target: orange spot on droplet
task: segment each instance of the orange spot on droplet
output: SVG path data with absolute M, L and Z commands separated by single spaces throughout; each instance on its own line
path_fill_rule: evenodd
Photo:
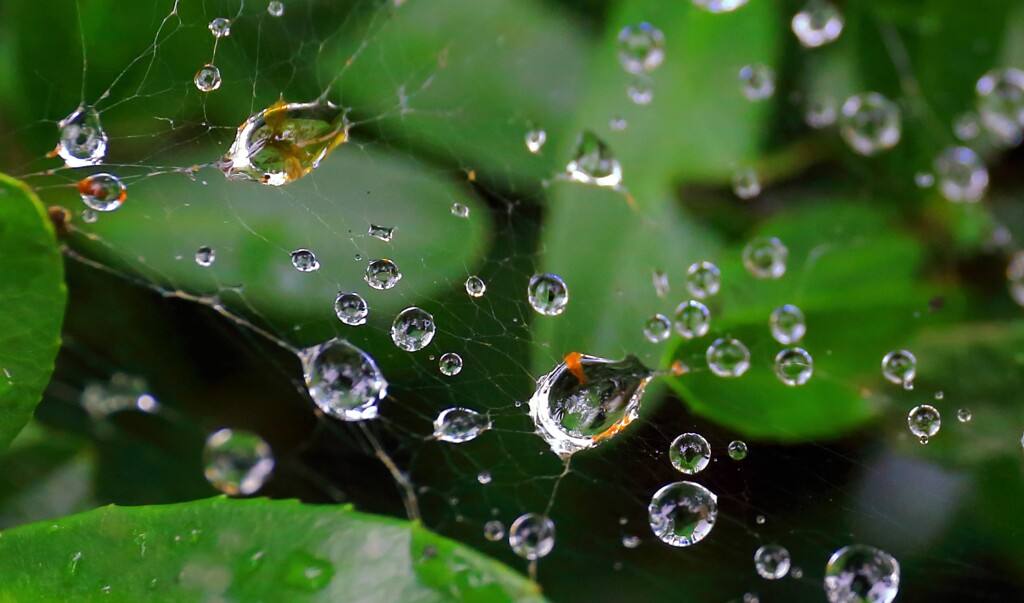
M 605 431 L 593 437 L 595 444 L 601 441 L 615 436 L 631 423 L 632 419 L 632 416 L 626 415 L 619 421 L 611 426 Z
M 671 366 L 670 369 L 671 373 L 675 376 L 680 376 L 689 372 L 689 367 L 680 360 L 676 360 Z
M 586 385 L 588 381 L 581 364 L 582 354 L 578 352 L 572 352 L 563 357 L 567 368 L 577 379 L 581 386 Z

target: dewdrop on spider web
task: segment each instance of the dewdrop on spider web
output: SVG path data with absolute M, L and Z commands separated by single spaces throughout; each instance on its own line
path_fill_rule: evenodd
M 464 443 L 473 440 L 485 431 L 491 428 L 491 421 L 487 416 L 471 409 L 457 407 L 453 407 L 444 410 L 438 415 L 433 424 L 435 438 L 444 442 L 456 444 Z
M 60 156 L 64 161 L 66 167 L 73 168 L 95 165 L 101 162 L 105 156 L 108 143 L 108 137 L 101 124 L 99 114 L 92 106 L 82 105 L 58 123 L 59 135 L 58 145 L 49 156 Z
M 386 397 L 388 384 L 373 358 L 363 351 L 345 340 L 336 338 L 304 350 L 299 353 L 307 389 L 314 403 L 327 415 L 347 421 L 360 421 L 376 418 L 379 402 Z
M 106 173 L 99 173 L 87 177 L 78 182 L 77 188 L 83 202 L 91 210 L 102 212 L 109 212 L 118 209 L 127 198 L 127 189 L 118 176 Z
M 705 487 L 693 482 L 683 481 L 669 484 L 658 490 L 653 496 L 648 508 L 649 524 L 654 534 L 665 543 L 677 547 L 686 547 L 697 543 L 706 538 L 713 528 L 718 516 L 717 496 Z
M 275 464 L 271 449 L 261 437 L 248 431 L 224 428 L 212 433 L 207 439 L 203 450 L 204 474 L 209 483 L 226 494 L 237 496 L 248 496 L 258 491 L 269 477 Z

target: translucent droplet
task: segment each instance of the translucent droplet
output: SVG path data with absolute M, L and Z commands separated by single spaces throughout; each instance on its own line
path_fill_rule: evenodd
M 279 17 L 283 15 L 285 8 L 283 3 L 279 0 L 272 0 L 268 5 L 267 10 L 270 15 L 275 17 Z
M 59 140 L 56 152 L 64 160 L 66 167 L 73 168 L 95 165 L 102 161 L 107 150 L 108 138 L 101 125 L 99 113 L 92 106 L 80 105 L 76 110 L 59 122 Z
M 634 77 L 627 88 L 627 95 L 634 104 L 641 106 L 646 106 L 652 102 L 654 94 L 652 83 L 647 77 Z
M 462 218 L 468 218 L 470 214 L 470 208 L 466 205 L 457 202 L 452 204 L 451 209 L 451 213 L 457 217 Z
M 844 26 L 844 18 L 836 6 L 826 0 L 810 0 L 799 13 L 794 16 L 791 22 L 792 30 L 802 45 L 808 48 L 816 48 L 835 41 L 840 35 Z
M 769 580 L 777 580 L 786 576 L 789 571 L 791 564 L 790 554 L 786 548 L 776 544 L 762 545 L 755 551 L 754 558 L 755 569 L 762 578 Z
M 739 72 L 739 78 L 741 82 L 744 96 L 751 101 L 760 101 L 768 99 L 774 94 L 775 88 L 775 73 L 771 68 L 763 64 L 753 64 L 742 67 Z
M 957 412 L 957 417 L 960 423 L 967 423 L 971 421 L 973 417 L 970 409 L 966 408 L 960 408 Z
M 669 457 L 672 464 L 677 470 L 684 474 L 691 475 L 698 473 L 706 467 L 710 461 L 711 455 L 710 445 L 704 437 L 696 433 L 685 433 L 676 437 L 671 444 L 669 450 Z
M 801 348 L 796 347 L 782 349 L 775 357 L 774 369 L 777 377 L 785 384 L 791 386 L 797 386 L 805 384 L 811 377 L 813 372 L 813 363 L 811 355 Z
M 501 521 L 495 520 L 491 520 L 484 523 L 483 532 L 485 538 L 490 541 L 493 542 L 501 541 L 505 536 L 505 527 Z
M 891 603 L 897 596 L 900 578 L 900 566 L 896 559 L 882 550 L 866 545 L 851 545 L 839 549 L 832 555 L 827 564 L 824 582 L 825 590 L 829 603 Z
M 478 298 L 483 296 L 486 291 L 486 284 L 479 276 L 469 276 L 465 282 L 465 287 L 467 294 L 471 297 Z
M 358 421 L 372 419 L 378 415 L 378 403 L 386 397 L 388 384 L 373 358 L 357 347 L 342 339 L 335 338 L 317 346 L 306 349 L 300 354 L 306 386 L 313 401 L 325 414 L 347 421 Z
M 482 485 L 486 485 L 491 483 L 493 478 L 490 472 L 485 471 L 478 473 L 477 478 L 478 483 Z
M 732 179 L 732 186 L 734 194 L 739 198 L 745 200 L 752 199 L 760 195 L 762 189 L 759 176 L 756 170 L 750 167 L 737 169 L 733 174 Z
M 665 271 L 659 270 L 654 270 L 652 273 L 652 281 L 657 297 L 662 298 L 666 297 L 670 291 L 670 287 L 668 275 Z
M 609 128 L 614 131 L 621 131 L 627 128 L 628 123 L 626 119 L 621 117 L 614 117 L 609 120 Z
M 930 187 L 934 184 L 934 177 L 932 174 L 925 172 L 917 172 L 914 177 L 915 184 L 918 188 L 922 188 L 922 189 Z
M 259 490 L 271 474 L 275 464 L 270 447 L 260 436 L 247 431 L 225 428 L 208 435 L 203 451 L 204 475 L 209 483 L 226 494 L 248 496 Z
M 949 147 L 938 156 L 933 164 L 940 192 L 948 200 L 955 202 L 975 202 L 980 200 L 986 192 L 989 184 L 989 174 L 986 167 L 976 152 L 967 147 Z
M 80 404 L 93 419 L 101 420 L 115 413 L 132 410 L 136 410 L 149 413 L 156 413 L 160 407 L 158 401 L 149 393 L 149 387 L 144 379 L 118 372 L 113 374 L 108 382 L 98 383 L 88 383 L 84 388 L 80 397 Z
M 1006 270 L 1007 285 L 1011 296 L 1018 305 L 1024 306 L 1024 251 L 1017 251 L 1013 255 L 1008 263 Z
M 118 209 L 126 199 L 127 195 L 126 187 L 118 177 L 108 173 L 97 173 L 80 180 L 76 186 L 84 204 L 92 210 L 100 212 L 109 212 Z
M 387 290 L 392 288 L 402 279 L 402 274 L 399 270 L 398 266 L 390 259 L 379 259 L 371 260 L 368 264 L 364 274 L 364 281 L 372 288 L 378 290 Z
M 779 279 L 786 273 L 788 254 L 788 250 L 780 240 L 774 237 L 759 237 L 750 241 L 745 247 L 742 254 L 743 263 L 748 272 L 757 278 L 770 279 Z
M 552 550 L 555 543 L 555 524 L 551 519 L 544 515 L 536 513 L 528 513 L 520 516 L 514 521 L 509 530 L 509 543 L 514 552 L 521 557 L 531 561 L 546 557 Z
M 629 73 L 638 74 L 652 71 L 662 64 L 664 57 L 664 35 L 661 30 L 647 22 L 637 24 L 624 27 L 620 32 L 617 39 L 618 59 L 623 68 Z
M 197 265 L 204 267 L 208 267 L 212 265 L 217 257 L 214 249 L 204 246 L 198 249 L 195 254 L 195 261 Z
M 694 5 L 708 12 L 715 13 L 722 13 L 731 12 L 747 4 L 747 0 L 692 0 Z
M 525 144 L 530 153 L 536 154 L 540 152 L 546 141 L 547 136 L 545 130 L 541 129 L 532 129 L 525 134 Z
M 545 316 L 558 316 L 563 312 L 569 300 L 569 292 L 566 284 L 558 275 L 547 273 L 535 274 L 529 281 L 527 293 L 529 302 L 535 311 Z
M 976 84 L 977 100 L 977 107 L 983 126 L 998 140 L 1007 146 L 1014 146 L 1020 142 L 1024 125 L 1024 72 L 1015 68 L 992 70 L 982 76 Z
M 470 409 L 458 407 L 454 407 L 443 410 L 434 421 L 433 425 L 435 438 L 448 443 L 464 443 L 472 440 L 491 427 L 490 419 L 485 415 Z
M 648 509 L 649 523 L 654 534 L 665 543 L 678 547 L 690 546 L 704 539 L 714 527 L 718 515 L 717 496 L 703 486 L 693 482 L 683 481 L 669 484 L 658 490 L 653 496 Z
M 668 339 L 671 334 L 672 328 L 672 323 L 670 319 L 662 314 L 655 314 L 645 322 L 643 330 L 644 337 L 649 341 L 653 343 L 659 343 Z
M 939 432 L 941 425 L 941 419 L 939 411 L 931 405 L 923 404 L 915 407 L 909 412 L 907 419 L 909 428 L 912 434 L 923 440 L 922 444 Z
M 634 535 L 624 535 L 622 538 L 622 543 L 625 548 L 630 549 L 634 549 L 638 547 L 641 543 L 640 538 Z
M 328 560 L 316 557 L 302 550 L 295 550 L 285 556 L 283 571 L 285 584 L 296 589 L 308 592 L 317 592 L 322 590 L 330 584 L 334 574 L 334 568 Z
M 837 115 L 836 100 L 830 97 L 815 98 L 808 101 L 804 118 L 808 126 L 815 129 L 821 129 L 830 126 L 835 122 Z
M 803 569 L 798 566 L 794 566 L 790 572 L 790 576 L 794 579 L 798 580 L 803 578 Z
M 706 305 L 696 300 L 688 300 L 677 307 L 674 314 L 674 326 L 676 331 L 686 339 L 700 338 L 707 334 L 710 328 L 710 312 Z
M 202 92 L 211 92 L 217 90 L 221 86 L 222 80 L 221 73 L 218 67 L 213 64 L 206 64 L 197 71 L 194 77 L 194 83 L 198 90 Z
M 727 450 L 730 457 L 734 460 L 741 460 L 745 459 L 748 453 L 748 447 L 746 443 L 740 440 L 736 440 L 729 443 Z
M 621 166 L 618 160 L 612 153 L 607 144 L 592 132 L 588 130 L 581 133 L 577 139 L 576 150 L 573 157 L 566 166 L 566 171 L 570 179 L 577 182 L 612 188 L 620 186 L 622 181 L 622 173 Z
M 216 38 L 221 38 L 229 36 L 231 32 L 231 22 L 228 18 L 219 17 L 214 19 L 209 23 L 208 28 L 212 35 Z
M 390 242 L 392 239 L 394 231 L 394 227 L 387 227 L 376 225 L 371 223 L 368 230 L 368 235 L 385 242 Z
M 798 342 L 806 334 L 806 324 L 804 314 L 797 306 L 786 304 L 775 309 L 770 316 L 770 330 L 774 339 L 784 345 L 790 345 Z
M 92 224 L 97 222 L 98 218 L 97 214 L 93 210 L 89 209 L 86 209 L 81 212 L 81 217 L 84 222 L 88 224 Z
M 360 326 L 366 323 L 369 312 L 369 306 L 363 297 L 355 292 L 339 292 L 335 300 L 334 307 L 335 313 L 340 321 L 345 324 L 351 326 Z
M 332 103 L 322 100 L 304 103 L 287 103 L 281 100 L 260 112 L 252 115 L 239 127 L 233 143 L 218 164 L 221 170 L 229 180 L 249 180 L 272 186 L 280 186 L 294 181 L 313 171 L 331 151 L 348 140 L 349 123 L 344 112 Z
M 755 519 L 756 524 L 759 525 L 764 525 L 766 522 L 766 517 L 763 515 L 757 515 Z
M 695 263 L 690 266 L 687 272 L 686 286 L 691 295 L 697 298 L 702 299 L 715 295 L 719 292 L 721 283 L 721 273 L 718 267 L 714 264 L 704 260 L 703 262 Z
M 439 360 L 439 369 L 442 374 L 446 376 L 454 376 L 461 372 L 463 365 L 463 358 L 458 354 L 453 352 L 449 352 L 442 355 Z
M 436 326 L 432 315 L 418 307 L 408 307 L 397 315 L 391 328 L 391 337 L 396 346 L 405 351 L 414 352 L 422 349 L 430 343 L 435 334 Z
M 654 373 L 633 356 L 617 361 L 572 352 L 549 373 L 538 380 L 537 388 L 529 402 L 529 411 L 538 432 L 558 455 L 565 458 L 581 450 L 590 448 L 616 435 L 636 418 L 644 391 Z
M 854 151 L 862 155 L 871 156 L 878 152 L 893 148 L 900 141 L 902 126 L 900 109 L 896 104 L 879 93 L 870 92 L 849 97 L 843 104 L 840 131 L 843 138 Z
M 719 338 L 710 345 L 706 353 L 706 359 L 710 370 L 719 377 L 741 377 L 750 367 L 750 353 L 746 346 L 738 340 L 733 338 Z
M 980 118 L 978 114 L 969 111 L 961 114 L 955 118 L 953 125 L 953 130 L 956 137 L 962 141 L 968 141 L 976 139 L 980 133 L 981 129 Z
M 892 383 L 902 385 L 906 388 L 912 387 L 912 384 L 916 376 L 916 357 L 910 352 L 906 350 L 897 350 L 890 352 L 884 356 L 881 363 L 883 377 Z
M 301 248 L 291 252 L 290 256 L 292 265 L 301 272 L 313 272 L 320 269 L 320 264 L 313 252 L 307 249 Z

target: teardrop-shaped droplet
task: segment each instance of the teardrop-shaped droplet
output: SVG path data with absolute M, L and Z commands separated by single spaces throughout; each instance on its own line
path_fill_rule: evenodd
M 290 253 L 291 262 L 294 268 L 301 272 L 314 272 L 320 269 L 320 264 L 313 252 L 307 249 L 298 249 Z
M 843 104 L 841 119 L 841 135 L 850 147 L 859 154 L 869 156 L 894 147 L 901 140 L 902 124 L 900 108 L 894 103 L 879 93 L 869 92 L 849 97 Z
M 529 411 L 537 430 L 556 454 L 565 458 L 581 450 L 592 447 L 620 432 L 637 416 L 642 395 L 654 373 L 632 355 L 618 361 L 576 353 L 571 353 L 552 371 L 538 380 L 537 388 L 529 402 Z
M 221 73 L 218 67 L 213 64 L 206 64 L 197 71 L 194 77 L 194 83 L 198 90 L 202 92 L 211 92 L 217 90 L 221 86 L 222 80 Z
M 654 534 L 665 543 L 677 547 L 685 547 L 690 546 L 704 539 L 713 529 L 718 516 L 717 496 L 702 485 L 687 481 L 670 483 L 658 490 L 653 496 L 648 509 L 649 523 Z
M 56 152 L 64 160 L 66 167 L 73 168 L 95 165 L 101 162 L 105 156 L 108 142 L 108 137 L 101 125 L 99 113 L 91 106 L 81 105 L 76 110 L 59 122 L 59 140 Z
M 777 580 L 786 576 L 789 572 L 791 564 L 790 554 L 786 548 L 776 544 L 762 545 L 755 551 L 754 558 L 755 568 L 758 574 L 763 578 L 769 580 Z
M 261 437 L 248 431 L 225 428 L 210 434 L 206 441 L 203 452 L 205 477 L 212 485 L 226 494 L 248 496 L 259 490 L 270 475 L 275 464 L 271 449 Z
M 933 164 L 940 192 L 947 200 L 955 202 L 977 202 L 985 195 L 989 184 L 989 172 L 977 153 L 968 147 L 949 147 L 938 156 Z
M 652 273 L 652 281 L 657 297 L 662 298 L 666 297 L 671 289 L 667 272 L 660 270 L 654 270 Z
M 398 266 L 392 260 L 384 258 L 385 259 L 376 259 L 369 262 L 364 274 L 364 281 L 372 288 L 378 290 L 387 290 L 392 288 L 402 279 L 402 274 L 399 270 Z
M 536 513 L 527 513 L 519 517 L 514 521 L 509 530 L 509 543 L 513 551 L 522 558 L 533 561 L 547 556 L 553 549 L 555 542 L 555 524 L 551 519 L 544 515 Z
M 682 473 L 692 475 L 700 472 L 707 466 L 711 458 L 711 450 L 710 445 L 704 437 L 696 433 L 684 433 L 675 438 L 669 447 L 669 455 L 670 461 L 675 468 Z
M 647 22 L 643 22 L 636 25 L 630 25 L 623 28 L 620 32 L 617 39 L 617 49 L 619 62 L 626 71 L 633 74 L 639 74 L 652 71 L 662 64 L 664 57 L 664 35 L 661 30 Z
M 686 339 L 700 338 L 707 334 L 710 328 L 710 312 L 706 305 L 696 300 L 688 300 L 677 307 L 674 314 L 674 326 L 676 331 Z
M 908 426 L 912 434 L 918 437 L 924 443 L 939 432 L 941 425 L 941 417 L 939 412 L 935 407 L 925 404 L 914 407 L 908 414 Z
M 463 359 L 459 354 L 452 352 L 447 352 L 440 357 L 439 362 L 439 371 L 446 376 L 454 376 L 460 373 L 463 367 Z
M 574 181 L 604 187 L 614 188 L 620 186 L 622 181 L 622 172 L 620 162 L 613 154 L 605 142 L 599 138 L 591 131 L 587 130 L 581 133 L 577 139 L 576 151 L 566 167 L 566 171 L 570 179 Z
M 709 347 L 706 353 L 706 358 L 709 369 L 716 375 L 720 377 L 741 377 L 750 367 L 750 353 L 746 346 L 736 338 L 721 338 L 714 341 Z
M 558 316 L 563 312 L 569 301 L 569 292 L 566 284 L 558 275 L 547 273 L 533 275 L 529 282 L 527 292 L 528 301 L 535 311 L 545 316 Z
M 452 407 L 444 410 L 438 415 L 433 424 L 434 430 L 434 437 L 442 441 L 450 443 L 464 443 L 472 440 L 491 427 L 490 419 L 485 415 L 473 410 L 459 407 Z
M 833 553 L 826 566 L 824 582 L 825 590 L 829 603 L 892 603 L 898 594 L 900 579 L 900 566 L 896 559 L 884 551 L 871 546 L 856 544 L 841 548 Z
M 342 339 L 336 338 L 303 351 L 300 355 L 302 362 L 306 386 L 313 401 L 326 414 L 347 421 L 359 421 L 375 418 L 378 413 L 378 404 L 387 394 L 388 384 L 373 358 L 357 347 Z
M 77 187 L 84 204 L 92 210 L 100 212 L 109 212 L 118 209 L 126 199 L 127 195 L 126 187 L 117 176 L 107 173 L 98 173 L 87 177 L 78 182 Z
M 816 48 L 830 43 L 838 39 L 844 27 L 844 19 L 838 8 L 827 0 L 810 0 L 793 18 L 791 22 L 792 30 L 802 45 L 808 48 Z
M 391 337 L 396 346 L 404 351 L 413 352 L 421 350 L 431 342 L 436 331 L 433 315 L 417 307 L 409 307 L 398 314 L 393 322 L 391 329 Z
M 335 300 L 334 307 L 335 313 L 339 320 L 343 323 L 350 326 L 360 326 L 366 323 L 369 312 L 368 304 L 362 296 L 355 292 L 340 292 Z

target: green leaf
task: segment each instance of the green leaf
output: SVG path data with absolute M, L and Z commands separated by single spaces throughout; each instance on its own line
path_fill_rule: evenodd
M 502 565 L 462 545 L 432 533 L 415 524 L 381 516 L 359 513 L 345 507 L 304 505 L 295 501 L 243 500 L 219 498 L 172 505 L 132 507 L 106 507 L 83 514 L 6 531 L 0 541 L 0 574 L 6 577 L 0 588 L 0 601 L 39 599 L 98 599 L 106 592 L 118 600 L 213 600 L 353 601 L 358 600 L 433 601 L 540 601 L 539 587 Z
M 66 298 L 66 290 L 63 279 L 63 261 L 50 220 L 35 194 L 21 183 L 0 173 L 0 255 L 4 260 L 0 273 L 0 449 L 5 448 L 29 420 L 49 380 L 60 344 L 60 334 Z

